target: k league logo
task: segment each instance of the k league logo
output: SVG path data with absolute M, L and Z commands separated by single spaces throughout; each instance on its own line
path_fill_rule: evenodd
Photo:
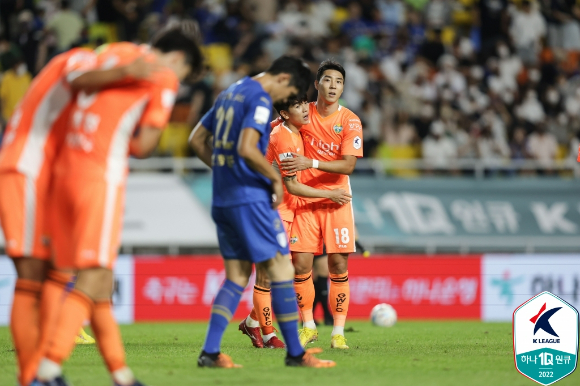
M 550 385 L 571 374 L 576 368 L 578 352 L 578 311 L 571 305 L 552 293 L 545 291 L 528 300 L 514 311 L 513 320 L 514 357 L 516 368 L 521 374 L 543 385 Z

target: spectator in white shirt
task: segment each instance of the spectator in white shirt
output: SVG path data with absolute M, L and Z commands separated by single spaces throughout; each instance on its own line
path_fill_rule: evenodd
M 535 90 L 528 90 L 522 104 L 516 107 L 516 116 L 523 120 L 536 124 L 543 121 L 545 118 L 545 113 L 542 105 L 538 99 L 537 94 Z
M 51 20 L 47 23 L 47 29 L 55 34 L 57 43 L 57 49 L 60 51 L 64 51 L 70 49 L 72 45 L 78 42 L 81 37 L 81 34 L 84 27 L 84 22 L 79 13 L 71 9 L 69 0 L 61 0 L 61 10 L 55 13 Z
M 514 11 L 512 15 L 512 20 L 509 31 L 516 50 L 524 63 L 530 65 L 536 64 L 538 59 L 538 54 L 541 48 L 540 41 L 546 34 L 547 29 L 545 20 L 537 8 L 532 6 L 530 0 L 523 0 L 521 4 L 521 8 Z
M 457 147 L 454 141 L 445 135 L 445 126 L 443 122 L 439 121 L 435 121 L 431 124 L 430 135 L 423 140 L 422 147 L 422 152 L 424 160 L 428 162 L 430 166 L 436 169 L 446 169 L 452 166 L 452 161 L 456 160 L 458 154 Z
M 477 141 L 477 151 L 480 159 L 484 162 L 486 166 L 497 167 L 501 166 L 503 160 L 509 157 L 509 149 L 506 142 L 496 137 L 492 130 L 491 122 L 484 120 L 482 122 L 483 126 Z
M 529 136 L 528 143 L 528 154 L 546 168 L 549 169 L 550 165 L 556 158 L 558 150 L 558 146 L 556 138 L 551 132 L 547 132 L 544 125 L 541 124 L 537 126 L 536 131 Z

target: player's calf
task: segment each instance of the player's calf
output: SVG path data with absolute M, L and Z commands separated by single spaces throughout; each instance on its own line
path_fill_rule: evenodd
M 209 326 L 202 351 L 198 359 L 198 366 L 203 367 L 226 367 L 224 368 L 236 367 L 228 356 L 220 352 L 222 338 L 223 334 L 236 310 L 242 295 L 244 288 L 248 281 L 251 272 L 252 264 L 251 262 L 233 259 L 231 260 L 225 260 L 226 278 L 214 300 L 212 307 Z
M 62 363 L 70 354 L 74 347 L 74 339 L 85 320 L 89 319 L 98 344 L 99 349 L 113 380 L 116 385 L 128 386 L 138 384 L 131 371 L 126 365 L 124 350 L 118 326 L 112 314 L 110 299 L 112 292 L 113 274 L 111 270 L 100 268 L 92 268 L 79 271 L 75 287 L 65 299 L 52 339 L 40 364 L 37 375 L 39 381 L 51 384 L 50 382 L 58 382 L 59 377 L 62 377 Z

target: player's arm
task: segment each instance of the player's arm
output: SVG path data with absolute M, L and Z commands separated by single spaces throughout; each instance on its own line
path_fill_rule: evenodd
M 200 121 L 193 130 L 190 136 L 189 141 L 190 145 L 200 160 L 204 163 L 211 168 L 212 167 L 211 160 L 213 151 L 211 146 L 211 142 L 212 134 Z
M 132 80 L 138 80 L 147 78 L 154 72 L 160 69 L 159 63 L 145 61 L 144 57 L 139 57 L 130 64 L 109 69 L 95 69 L 80 73 L 80 71 L 73 71 L 68 75 L 69 83 L 72 89 L 76 90 L 93 91 L 115 82 L 127 79 Z
M 152 84 L 149 93 L 149 100 L 142 114 L 136 130 L 131 138 L 129 142 L 129 151 L 131 155 L 137 158 L 146 158 L 154 151 L 161 137 L 163 131 L 169 121 L 170 115 L 173 108 L 179 83 L 175 76 L 169 76 L 166 78 L 162 78 L 159 83 Z
M 261 174 L 271 181 L 272 188 L 275 195 L 275 200 L 273 203 L 273 208 L 276 209 L 283 199 L 283 190 L 281 178 L 280 176 L 266 159 L 258 147 L 258 143 L 262 135 L 259 131 L 253 128 L 244 128 L 240 135 L 237 146 L 237 150 L 239 155 L 246 163 L 252 169 Z
M 323 171 L 330 173 L 349 175 L 353 173 L 357 161 L 357 157 L 352 155 L 343 155 L 341 160 L 329 161 L 317 161 L 318 165 L 317 168 Z M 294 158 L 285 159 L 282 163 L 282 169 L 288 173 L 292 173 L 314 167 L 315 160 L 310 159 L 304 156 L 292 152 Z
M 343 205 L 351 201 L 352 196 L 342 189 L 325 190 L 321 189 L 318 189 L 299 183 L 296 175 L 292 175 L 283 177 L 286 188 L 291 194 L 302 197 L 315 198 L 322 198 L 329 199 L 336 203 Z
M 147 158 L 154 151 L 158 143 L 162 133 L 161 129 L 149 126 L 139 128 L 131 139 L 129 143 L 129 150 L 131 155 L 138 159 Z

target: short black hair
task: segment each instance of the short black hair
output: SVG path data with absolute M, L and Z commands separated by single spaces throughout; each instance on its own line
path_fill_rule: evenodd
M 278 102 L 274 104 L 274 107 L 280 116 L 281 116 L 281 111 L 286 111 L 288 112 L 290 107 L 298 103 L 298 104 L 303 103 L 308 101 L 306 94 L 301 95 L 303 96 L 291 97 L 284 101 Z
M 290 56 L 281 56 L 273 62 L 266 72 L 272 75 L 276 75 L 284 73 L 291 75 L 290 86 L 295 86 L 298 90 L 297 96 L 306 94 L 311 83 L 312 74 L 309 67 L 304 60 Z
M 320 65 L 317 72 L 316 79 L 319 83 L 323 76 L 325 71 L 330 70 L 335 70 L 341 73 L 343 77 L 343 82 L 347 81 L 346 80 L 346 75 L 344 67 L 338 62 L 333 59 L 328 59 L 324 61 L 320 64 Z
M 196 74 L 201 70 L 203 62 L 203 57 L 200 46 L 201 44 L 201 36 L 198 24 L 192 20 L 185 20 L 179 22 L 171 23 L 156 33 L 151 42 L 152 47 L 164 53 L 175 51 L 182 51 L 185 55 L 187 63 L 191 66 L 192 74 Z

